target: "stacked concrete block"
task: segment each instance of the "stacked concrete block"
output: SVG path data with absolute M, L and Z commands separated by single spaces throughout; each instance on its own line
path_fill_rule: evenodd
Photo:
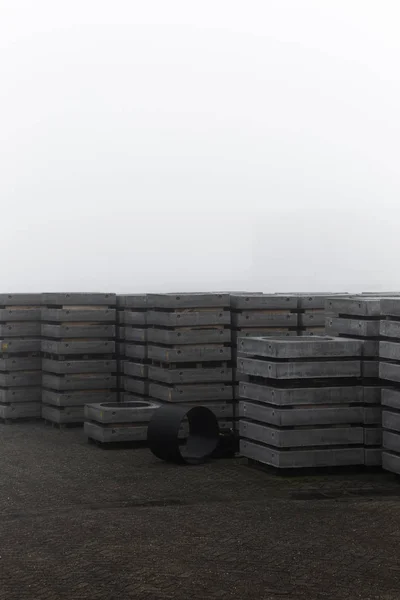
M 242 455 L 254 461 L 279 468 L 321 467 L 364 464 L 363 427 L 363 395 L 359 380 L 361 369 L 361 342 L 328 337 L 306 336 L 294 338 L 264 338 L 240 339 L 239 346 L 241 354 L 238 360 L 238 369 L 248 376 L 248 381 L 240 383 L 240 450 Z
M 148 312 L 147 320 L 148 324 L 149 394 L 151 399 L 162 403 L 171 402 L 182 402 L 189 405 L 207 405 L 216 415 L 222 428 L 232 428 L 233 410 L 232 363 L 229 294 L 221 293 L 184 293 L 182 294 L 148 294 L 148 302 L 151 308 Z
M 327 318 L 326 325 L 326 334 L 345 338 L 358 340 L 362 341 L 362 362 L 361 381 L 364 391 L 364 428 L 365 464 L 369 466 L 377 466 L 381 464 L 382 429 L 381 402 L 381 382 L 379 376 L 379 350 L 381 307 L 381 298 L 366 295 L 343 297 L 327 300 L 326 307 L 328 312 L 334 315 Z
M 35 418 L 41 418 L 41 369 L 40 344 L 41 322 L 41 294 L 0 294 L 0 419 L 6 422 L 22 419 Z
M 115 403 L 98 403 L 85 406 L 85 417 L 84 430 L 89 440 L 91 440 L 105 444 L 111 443 L 142 442 L 147 440 L 147 427 L 155 411 L 159 406 L 158 402 L 143 400 L 141 401 L 131 401 Z
M 123 378 L 122 386 L 123 392 L 122 401 L 127 402 L 138 400 L 142 400 L 148 396 L 148 369 L 147 346 L 147 296 L 144 294 L 136 294 L 132 295 L 126 295 L 119 298 L 121 306 L 123 309 L 122 317 L 123 323 L 123 332 L 121 336 L 124 345 Z
M 382 465 L 385 470 L 400 474 L 400 298 L 394 298 L 381 300 L 382 319 L 380 328 L 381 338 L 379 353 L 380 357 L 380 375 L 382 382 L 382 418 L 383 438 Z
M 335 298 L 339 294 L 333 294 L 314 293 L 310 294 L 298 294 L 298 335 L 303 336 L 311 336 L 315 335 L 320 336 L 325 334 L 325 326 L 326 318 L 335 315 L 328 311 L 327 301 Z
M 115 402 L 117 397 L 117 363 L 115 354 L 116 316 L 116 294 L 86 293 L 44 293 L 43 297 L 42 320 L 42 416 L 45 420 L 59 425 L 74 424 L 84 424 L 84 406 L 89 403 L 100 402 Z

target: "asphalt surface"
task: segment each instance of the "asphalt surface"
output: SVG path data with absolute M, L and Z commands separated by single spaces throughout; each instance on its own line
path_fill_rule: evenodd
M 210 599 L 271 600 L 364 599 L 400 600 L 400 481 L 390 474 L 357 472 L 296 477 L 279 476 L 249 467 L 243 459 L 221 460 L 198 467 L 172 466 L 161 463 L 145 449 L 106 450 L 87 444 L 82 430 L 59 431 L 40 424 L 0 425 L 1 468 L 0 473 L 0 598 L 7 600 L 103 599 L 108 600 L 201 600 Z

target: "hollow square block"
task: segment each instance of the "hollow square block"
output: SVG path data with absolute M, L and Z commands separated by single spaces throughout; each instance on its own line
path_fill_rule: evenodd
M 238 347 L 239 351 L 247 355 L 281 359 L 318 358 L 324 358 L 359 357 L 361 354 L 362 342 L 355 340 L 349 340 L 340 338 L 324 337 L 315 337 L 287 338 L 271 338 L 241 339 Z
M 135 402 L 109 403 L 99 403 L 86 405 L 84 411 L 86 421 L 87 420 L 105 424 L 118 423 L 148 423 L 151 419 L 155 411 L 161 404 L 153 401 L 137 401 Z

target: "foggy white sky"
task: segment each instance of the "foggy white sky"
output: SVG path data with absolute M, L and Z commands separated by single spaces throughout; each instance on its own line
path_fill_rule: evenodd
M 399 183 L 400 75 L 399 1 L 363 0 L 0 0 L 0 181 L 2 248 L 1 291 L 175 291 L 239 289 L 270 291 L 400 289 Z

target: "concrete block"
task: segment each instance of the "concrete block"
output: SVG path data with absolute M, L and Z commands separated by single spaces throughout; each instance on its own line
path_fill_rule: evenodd
M 41 418 L 41 402 L 26 402 L 28 403 L 6 404 L 0 404 L 0 419 L 9 420 L 14 420 L 32 418 Z
M 183 346 L 171 348 L 166 348 L 161 346 L 149 345 L 148 348 L 148 357 L 152 360 L 167 363 L 192 362 L 225 361 L 231 361 L 231 347 L 214 344 L 212 345 L 205 345 Z
M 223 366 L 219 367 L 203 368 L 196 368 L 190 369 L 186 368 L 180 369 L 171 369 L 160 367 L 149 366 L 148 375 L 150 380 L 162 382 L 168 384 L 216 382 L 232 382 L 232 369 Z
M 84 424 L 84 434 L 90 439 L 95 440 L 101 443 L 117 443 L 142 442 L 147 440 L 147 424 L 124 425 L 116 424 L 113 426 L 105 426 L 97 423 L 85 421 Z
M 124 346 L 124 355 L 129 358 L 136 359 L 145 360 L 148 355 L 148 346 L 141 344 L 130 344 L 126 343 Z
M 173 330 L 149 328 L 148 333 L 148 341 L 153 344 L 175 345 L 186 344 L 231 344 L 231 333 L 230 329 L 224 329 L 223 327 L 213 328 L 185 328 Z
M 189 310 L 177 311 L 172 312 L 156 311 L 149 311 L 148 316 L 148 324 L 153 326 L 174 327 L 194 327 L 218 325 L 230 325 L 231 319 L 231 314 L 229 310 L 217 309 L 212 309 L 198 310 L 193 309 Z
M 13 322 L 5 324 L 0 324 L 0 338 L 21 337 L 36 337 L 40 336 L 41 332 L 41 326 L 40 322 L 31 322 L 25 321 L 20 323 L 18 322 Z
M 393 473 L 400 474 L 400 456 L 392 452 L 382 451 L 382 469 Z
M 60 374 L 72 374 L 95 373 L 115 373 L 117 370 L 117 362 L 113 360 L 57 360 L 44 358 L 42 362 L 42 369 L 44 372 Z
M 69 341 L 47 340 L 43 339 L 41 344 L 42 348 L 42 352 L 50 354 L 63 355 L 86 354 L 113 354 L 115 351 L 115 342 L 108 340 L 107 341 L 101 340 L 81 340 L 77 341 L 73 339 Z
M 361 342 L 356 340 L 350 340 L 339 338 L 298 337 L 296 338 L 269 338 L 245 339 L 241 340 L 238 347 L 239 351 L 247 355 L 283 359 L 317 358 L 321 359 L 326 358 L 340 358 L 357 357 L 361 355 Z
M 126 295 L 117 295 L 117 305 L 121 308 L 127 308 L 131 309 L 144 310 L 148 307 L 148 303 L 147 294 L 130 294 Z
M 40 370 L 34 371 L 24 371 L 2 372 L 0 374 L 0 387 L 21 387 L 40 386 L 42 374 Z
M 387 451 L 396 453 L 400 454 L 400 434 L 395 432 L 384 430 L 382 438 L 382 448 Z
M 342 297 L 347 295 L 344 293 L 337 294 L 331 293 L 311 293 L 309 294 L 297 294 L 298 300 L 298 308 L 301 310 L 325 310 L 325 305 L 328 300 Z
M 0 322 L 4 323 L 15 322 L 41 321 L 41 307 L 20 307 L 18 308 L 7 308 L 0 309 Z
M 379 385 L 372 386 L 368 385 L 364 385 L 362 389 L 363 389 L 363 403 L 369 405 L 376 405 L 381 403 L 381 386 Z
M 64 339 L 67 338 L 99 338 L 104 340 L 115 338 L 115 325 L 92 324 L 88 323 L 82 324 L 78 323 L 69 323 L 67 324 L 58 325 L 50 324 L 42 324 L 41 329 L 42 336 L 52 338 Z
M 40 403 L 42 396 L 42 388 L 39 386 L 35 387 L 23 388 L 16 388 L 0 389 L 0 403 L 6 404 L 25 403 Z
M 364 426 L 364 446 L 382 446 L 382 430 L 381 426 Z
M 109 293 L 44 293 L 42 296 L 42 304 L 48 307 L 69 306 L 116 306 L 116 295 Z
M 354 424 L 363 425 L 364 409 L 361 405 L 357 406 L 345 406 L 298 408 L 286 407 L 280 408 L 273 406 L 245 401 L 241 401 L 239 413 L 241 418 L 280 427 L 312 426 L 321 425 Z
M 130 377 L 135 377 L 144 379 L 148 377 L 148 371 L 149 367 L 146 365 L 141 363 L 137 363 L 129 361 L 125 361 L 123 366 L 123 370 L 124 374 Z
M 382 427 L 384 430 L 388 430 L 396 432 L 400 432 L 400 410 L 399 412 L 392 410 L 393 411 L 386 410 L 382 410 Z
M 398 361 L 400 364 L 400 343 L 385 341 L 381 341 L 379 344 L 379 355 L 380 359 L 387 359 L 393 361 Z
M 145 326 L 147 323 L 147 312 L 143 311 L 135 311 L 126 309 L 123 314 L 124 314 L 123 320 L 125 325 L 134 326 Z
M 393 338 L 400 340 L 400 321 L 381 320 L 380 323 L 380 334 L 382 337 Z
M 326 330 L 329 335 L 337 335 L 353 337 L 379 337 L 380 333 L 380 320 L 366 320 L 368 319 L 359 320 L 348 318 L 333 317 L 333 318 L 328 317 L 326 320 Z
M 229 402 L 218 402 L 209 401 L 205 402 L 188 402 L 187 405 L 192 407 L 197 406 L 204 406 L 211 410 L 214 413 L 218 420 L 220 425 L 223 422 L 232 424 L 232 420 L 234 416 L 234 407 L 233 403 Z
M 114 402 L 117 400 L 117 395 L 115 391 L 107 390 L 95 390 L 73 391 L 64 392 L 60 391 L 55 391 L 43 389 L 42 392 L 42 403 L 58 407 L 81 406 L 88 404 Z
M 263 294 L 233 294 L 231 297 L 231 306 L 233 310 L 287 310 L 289 311 L 297 309 L 298 300 L 296 295 Z
M 42 378 L 42 386 L 48 389 L 64 391 L 67 390 L 87 390 L 100 389 L 100 390 L 116 388 L 117 383 L 117 379 L 114 375 L 98 373 L 74 374 L 58 375 L 43 373 Z
M 363 408 L 364 418 L 363 416 L 363 421 L 365 425 L 382 425 L 382 408 L 379 404 L 379 406 L 367 406 Z
M 382 449 L 380 448 L 376 448 L 370 447 L 372 448 L 365 448 L 364 451 L 364 462 L 365 466 L 381 466 L 382 464 Z
M 308 328 L 301 330 L 298 331 L 298 335 L 302 337 L 308 337 L 312 336 L 323 337 L 325 336 L 325 328 L 323 327 L 308 327 Z
M 86 421 L 93 421 L 104 424 L 121 423 L 148 423 L 151 419 L 155 411 L 160 405 L 160 403 L 151 401 L 138 401 L 134 402 L 108 403 L 86 404 L 84 412 Z
M 245 382 L 240 382 L 240 397 L 246 399 L 252 400 L 275 406 L 289 407 L 324 406 L 336 405 L 337 406 L 352 404 L 362 404 L 364 401 L 364 391 L 363 387 L 358 385 L 350 386 L 310 387 L 284 388 Z
M 10 355 L 20 353 L 35 353 L 41 351 L 41 339 L 0 339 L 0 355 L 5 354 Z
M 45 308 L 44 306 L 41 311 L 41 320 L 45 322 L 58 323 L 89 323 L 93 322 L 100 323 L 115 323 L 116 319 L 116 310 L 114 309 L 101 307 L 90 307 L 84 308 L 73 306 L 65 309 Z
M 169 386 L 163 384 L 150 382 L 149 395 L 154 398 L 167 402 L 182 402 L 215 400 L 219 400 L 233 401 L 233 389 L 232 384 L 224 384 L 220 383 L 210 384 L 189 384 Z
M 400 364 L 389 363 L 385 362 L 379 362 L 379 374 L 380 378 L 387 381 L 400 382 Z
M 327 311 L 331 312 L 337 315 L 368 317 L 380 317 L 381 313 L 380 297 L 369 297 L 351 296 L 349 297 L 340 297 L 328 299 L 325 306 Z
M 362 360 L 361 365 L 362 369 L 361 371 L 362 377 L 369 378 L 379 378 L 379 360 L 375 360 L 369 359 L 371 360 Z
M 245 338 L 252 337 L 297 337 L 297 329 L 270 327 L 260 328 L 256 328 L 246 328 L 232 329 L 232 337 L 233 345 L 237 345 L 238 339 L 242 337 Z
M 285 311 L 249 311 L 237 312 L 239 313 L 232 313 L 232 324 L 234 328 L 245 327 L 265 327 L 269 326 L 282 327 L 292 327 L 296 328 L 298 319 L 296 313 L 292 313 Z
M 42 305 L 42 294 L 28 294 L 18 293 L 16 294 L 0 294 L 0 307 L 26 306 L 34 307 Z
M 125 326 L 124 331 L 124 340 L 128 342 L 146 343 L 147 339 L 147 334 L 148 330 L 143 328 L 134 328 L 129 326 Z
M 42 417 L 44 420 L 58 424 L 74 424 L 83 423 L 84 419 L 83 406 L 74 406 L 63 408 L 53 407 L 55 406 L 42 405 Z
M 383 407 L 387 407 L 396 409 L 400 411 L 400 390 L 396 389 L 388 388 L 383 388 L 381 396 L 381 403 Z
M 230 296 L 226 293 L 174 293 L 168 294 L 148 294 L 148 304 L 153 308 L 177 309 L 184 308 L 228 308 L 230 305 Z
M 298 325 L 301 327 L 310 327 L 325 328 L 325 322 L 326 314 L 324 310 L 318 311 L 311 311 L 298 314 Z
M 400 298 L 384 298 L 380 300 L 381 308 L 381 314 L 387 316 L 400 317 Z
M 309 468 L 343 466 L 360 465 L 364 464 L 364 450 L 362 446 L 358 447 L 303 450 L 279 450 L 275 448 L 271 448 L 242 439 L 240 442 L 240 452 L 243 456 L 261 463 L 278 468 Z
M 294 448 L 337 445 L 341 446 L 358 445 L 363 445 L 363 427 L 344 427 L 337 426 L 330 428 L 323 427 L 292 429 L 280 429 L 244 420 L 240 420 L 239 427 L 239 433 L 241 438 L 245 438 L 254 442 L 259 442 L 277 448 Z
M 143 396 L 147 396 L 149 393 L 149 381 L 146 379 L 139 379 L 127 377 L 124 377 L 124 381 L 123 386 L 124 390 Z
M 42 366 L 42 359 L 38 356 L 32 356 L 23 357 L 17 356 L 10 358 L 0 358 L 0 372 L 9 371 L 9 372 L 24 371 L 32 371 L 41 370 Z
M 277 361 L 259 360 L 252 358 L 241 357 L 238 361 L 238 371 L 248 375 L 269 379 L 284 379 L 288 380 L 293 379 L 322 378 L 337 378 L 360 377 L 361 373 L 361 362 L 356 360 L 310 361 L 281 362 Z

